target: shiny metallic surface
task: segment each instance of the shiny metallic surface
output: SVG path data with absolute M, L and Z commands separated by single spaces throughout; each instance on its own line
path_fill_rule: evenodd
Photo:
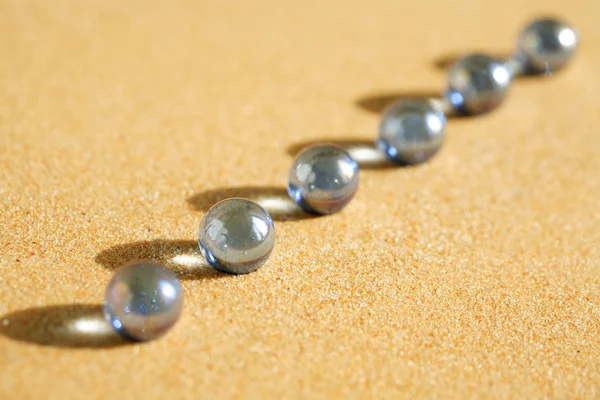
M 143 341 L 154 339 L 163 335 L 174 325 L 180 316 L 183 304 L 183 296 L 181 284 L 175 275 L 170 271 L 159 265 L 148 262 L 141 262 L 120 267 L 115 273 L 106 288 L 103 307 L 105 317 L 114 329 L 122 335 L 132 340 Z
M 481 114 L 492 110 L 498 106 L 504 99 L 510 85 L 512 77 L 512 71 L 505 62 L 483 54 L 471 54 L 460 59 L 454 63 L 450 69 L 448 77 L 448 89 L 446 93 L 446 98 L 453 106 L 457 112 L 465 114 Z
M 288 184 L 288 193 L 293 200 L 308 212 L 319 214 L 331 214 L 339 211 L 349 203 L 358 189 L 359 177 L 359 168 L 357 163 L 346 150 L 336 145 L 330 144 L 310 146 L 303 150 L 295 159 L 289 173 Z
M 231 198 L 222 201 L 211 207 L 202 220 L 200 225 L 198 242 L 201 253 L 214 268 L 220 271 L 232 274 L 245 274 L 255 271 L 267 261 L 273 249 L 275 241 L 275 230 L 273 222 L 269 214 L 259 205 L 249 200 L 240 198 Z
M 446 117 L 437 104 L 431 100 L 423 99 L 416 99 L 412 100 L 400 100 L 392 104 L 384 111 L 379 130 L 379 137 L 377 143 L 377 147 L 386 154 L 389 159 L 401 165 L 419 164 L 428 160 L 440 149 L 443 143 L 446 123 Z
M 518 42 L 517 59 L 523 64 L 523 73 L 542 74 L 546 75 L 563 67 L 570 60 L 574 53 L 579 42 L 579 33 L 572 27 L 563 21 L 552 18 L 541 18 L 530 23 L 521 33 Z

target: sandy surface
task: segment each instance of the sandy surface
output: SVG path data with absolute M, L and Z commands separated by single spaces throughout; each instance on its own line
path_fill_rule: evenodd
M 426 2 L 384 1 L 89 1 L 0 0 L 0 399 L 138 398 L 155 399 L 214 398 L 598 398 L 600 394 L 600 36 L 600 2 L 531 0 Z M 339 214 L 314 219 L 295 211 L 284 194 L 292 154 L 305 144 L 325 140 L 363 148 L 375 137 L 380 110 L 394 97 L 437 94 L 443 90 L 448 59 L 476 50 L 505 55 L 511 52 L 519 29 L 533 16 L 548 12 L 562 16 L 581 29 L 582 45 L 571 66 L 548 77 L 518 79 L 501 109 L 486 116 L 449 120 L 445 147 L 430 163 L 412 168 L 391 168 L 363 161 L 360 189 L 352 203 Z M 123 342 L 100 320 L 103 291 L 115 267 L 137 258 L 153 258 L 171 266 L 182 279 L 186 303 L 181 321 L 162 339 L 140 345 Z M 200 261 L 195 242 L 200 217 L 216 200 L 241 195 L 261 202 L 276 218 L 277 245 L 268 263 L 258 273 L 235 277 L 214 272 Z

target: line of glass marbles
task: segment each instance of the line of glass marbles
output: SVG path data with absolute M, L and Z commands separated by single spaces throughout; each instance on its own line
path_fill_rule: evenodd
M 470 54 L 456 61 L 449 70 L 447 90 L 442 99 L 402 99 L 394 103 L 384 111 L 380 125 L 377 146 L 391 161 L 403 165 L 412 165 L 425 162 L 438 152 L 443 143 L 447 113 L 471 115 L 489 112 L 501 104 L 514 77 L 525 74 L 548 75 L 548 70 L 557 70 L 567 63 L 576 49 L 579 38 L 577 31 L 567 24 L 554 18 L 545 18 L 533 21 L 521 32 L 516 53 L 507 62 L 484 54 Z M 104 309 L 105 317 L 120 334 L 133 340 L 143 341 L 157 338 L 169 330 L 179 318 L 183 304 L 183 294 L 180 282 L 170 270 L 151 262 L 140 262 L 118 268 L 105 290 Z M 198 243 L 201 252 L 211 266 L 220 271 L 232 274 L 245 274 L 255 271 L 267 261 L 275 245 L 275 228 L 272 218 L 261 206 L 247 199 L 231 198 L 217 203 L 203 217 L 200 225 Z M 349 203 L 358 189 L 360 167 L 347 151 L 335 145 L 324 144 L 305 148 L 295 159 L 288 175 L 288 195 L 307 212 L 324 215 L 338 212 Z

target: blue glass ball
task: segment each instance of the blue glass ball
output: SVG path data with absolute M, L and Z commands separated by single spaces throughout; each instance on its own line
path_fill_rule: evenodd
M 221 201 L 210 208 L 203 218 L 200 225 L 198 242 L 201 253 L 214 268 L 225 273 L 236 274 L 245 274 L 255 271 L 267 261 L 273 249 L 275 241 L 275 230 L 273 222 L 268 213 L 259 205 L 249 200 L 240 198 L 232 198 Z
M 521 33 L 518 42 L 517 58 L 522 62 L 524 71 L 528 73 L 539 74 L 547 74 L 564 66 L 571 58 L 577 47 L 579 40 L 579 35 L 577 31 L 567 23 L 554 18 L 541 18 L 530 23 Z
M 175 324 L 181 313 L 183 302 L 182 287 L 177 277 L 170 271 L 160 265 L 148 262 L 140 262 L 120 267 L 116 272 L 106 287 L 103 306 L 105 318 L 118 333 L 132 340 L 144 341 L 154 339 L 163 335 Z
M 359 177 L 359 168 L 357 163 L 345 149 L 335 145 L 326 144 L 312 146 L 305 149 L 296 157 L 289 172 L 288 193 L 293 200 L 308 212 L 319 214 L 331 214 L 340 210 L 348 204 L 358 189 Z
M 376 146 L 387 155 L 390 160 L 402 165 L 410 165 L 424 162 L 431 158 L 441 147 L 443 143 L 446 120 L 444 113 L 430 100 L 424 99 L 414 99 L 410 100 L 399 100 L 388 107 L 383 114 L 379 130 L 379 137 Z
M 493 57 L 481 54 L 471 54 L 460 59 L 451 66 L 448 77 L 448 89 L 445 95 L 457 112 L 468 114 L 481 114 L 492 110 L 501 104 L 509 88 L 512 77 L 512 72 L 506 63 Z

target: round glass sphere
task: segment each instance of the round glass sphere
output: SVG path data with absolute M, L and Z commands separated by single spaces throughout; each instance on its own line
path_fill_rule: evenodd
M 348 204 L 358 189 L 359 177 L 359 168 L 357 163 L 345 149 L 332 144 L 310 146 L 305 149 L 296 157 L 289 172 L 288 193 L 293 200 L 302 207 L 305 211 L 318 214 L 331 214 L 340 210 Z
M 495 58 L 480 54 L 471 54 L 460 59 L 451 66 L 448 77 L 448 88 L 446 95 L 449 101 L 458 112 L 469 114 L 479 114 L 490 111 L 498 106 L 503 100 L 511 83 L 512 75 L 511 71 L 507 64 Z
M 379 137 L 376 146 L 387 155 L 394 162 L 404 165 L 410 165 L 424 162 L 431 158 L 441 147 L 443 143 L 446 123 L 446 118 L 442 111 L 430 100 L 412 99 L 414 100 L 400 100 L 392 104 L 384 111 L 379 130 Z
M 217 270 L 232 274 L 243 274 L 255 271 L 266 262 L 273 249 L 275 241 L 275 230 L 273 222 L 268 213 L 259 205 L 249 200 L 240 198 L 232 198 L 221 201 L 210 208 L 203 218 L 200 225 L 198 243 L 201 252 L 208 262 Z
M 141 262 L 119 267 L 106 287 L 103 308 L 105 317 L 117 332 L 126 337 L 133 340 L 144 341 L 153 339 L 162 336 L 175 324 L 179 317 L 182 309 L 183 299 L 182 287 L 177 277 L 170 271 L 159 265 L 148 262 Z
M 573 27 L 562 21 L 552 18 L 543 18 L 531 22 L 521 33 L 518 42 L 517 58 L 522 62 L 524 71 L 528 73 L 539 74 L 546 74 L 563 66 L 570 60 L 577 47 L 579 39 L 579 34 Z

